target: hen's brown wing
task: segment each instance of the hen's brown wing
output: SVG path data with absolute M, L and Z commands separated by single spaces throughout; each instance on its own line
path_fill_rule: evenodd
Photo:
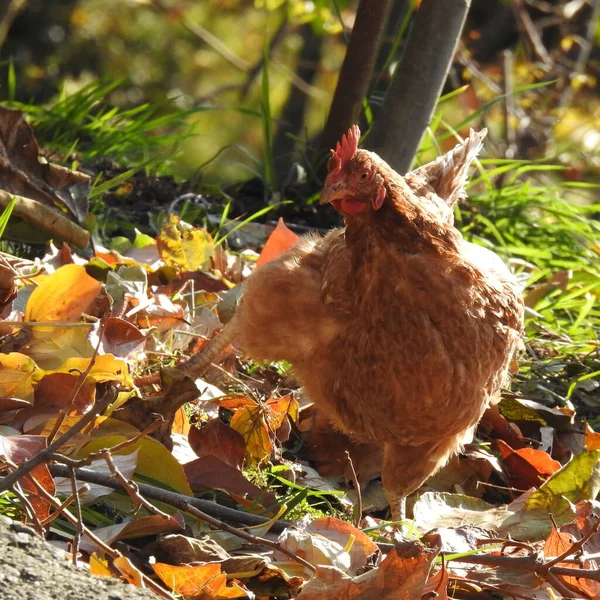
M 258 268 L 244 284 L 244 292 L 237 310 L 240 333 L 239 337 L 242 349 L 257 360 L 284 360 L 294 363 L 303 362 L 323 350 L 339 333 L 345 326 L 342 309 L 343 305 L 337 298 L 344 288 L 344 280 L 341 270 L 335 268 L 338 257 L 342 266 L 346 258 L 339 240 L 343 238 L 343 231 L 334 231 L 324 238 L 311 235 L 304 238 L 293 248 L 276 259 Z M 329 293 L 335 295 L 327 300 Z

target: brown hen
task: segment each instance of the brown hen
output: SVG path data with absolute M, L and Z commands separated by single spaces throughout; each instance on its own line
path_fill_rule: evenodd
M 468 167 L 481 147 L 485 132 L 474 134 L 448 154 L 402 177 L 375 154 L 357 148 L 360 132 L 355 125 L 332 152 L 320 203 L 330 203 L 344 214 L 345 230 L 334 230 L 324 237 L 308 236 L 287 253 L 260 268 L 247 280 L 235 321 L 243 350 L 256 359 L 290 361 L 308 396 L 329 416 L 336 426 L 361 441 L 382 443 L 384 454 L 382 478 L 394 518 L 402 517 L 402 499 L 415 490 L 469 440 L 484 410 L 508 381 L 508 370 L 522 330 L 523 306 L 515 279 L 495 253 L 465 241 L 453 223 L 453 205 L 463 195 Z

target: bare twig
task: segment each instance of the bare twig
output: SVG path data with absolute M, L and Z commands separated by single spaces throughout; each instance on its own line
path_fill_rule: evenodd
M 363 511 L 362 496 L 360 486 L 350 453 L 346 449 L 345 453 L 351 470 L 352 478 L 357 498 L 356 517 L 355 515 L 354 523 L 355 527 L 359 527 L 362 516 Z
M 316 571 L 316 567 L 309 562 L 278 544 L 278 543 L 251 534 L 243 530 L 231 526 L 226 523 L 215 518 L 187 503 L 186 511 L 216 528 L 222 529 L 228 532 L 254 544 L 266 546 L 276 551 L 283 553 L 312 571 Z
M 598 517 L 588 533 L 584 535 L 570 546 L 570 547 L 557 557 L 551 560 L 543 568 L 548 569 L 553 566 L 562 562 L 567 558 L 577 553 L 582 550 L 584 545 L 591 537 L 597 533 L 600 528 L 600 517 Z
M 147 484 L 136 482 L 140 493 L 150 499 L 162 502 L 184 511 L 186 505 L 190 505 L 206 513 L 219 519 L 250 526 L 261 525 L 269 521 L 266 517 L 252 514 L 222 506 L 212 501 L 191 497 L 152 486 Z M 122 490 L 122 486 L 108 475 L 97 473 L 89 469 L 76 469 L 78 480 L 108 487 L 117 490 Z M 68 477 L 68 467 L 61 465 L 50 465 L 50 471 L 53 476 Z M 274 521 L 271 530 L 275 533 L 280 533 L 293 523 L 284 520 Z
M 97 401 L 93 408 L 61 436 L 53 442 L 46 448 L 42 450 L 9 474 L 0 479 L 0 491 L 10 490 L 20 478 L 29 473 L 37 466 L 48 461 L 50 456 L 55 453 L 70 439 L 80 432 L 89 424 L 110 404 L 116 400 L 117 396 L 117 388 L 111 384 L 101 399 Z
M 221 520 L 223 518 L 227 518 L 236 522 L 243 522 L 247 525 L 257 525 L 266 523 L 270 519 L 219 506 L 212 502 L 189 497 L 137 482 L 134 484 L 138 489 L 138 493 L 163 502 L 189 513 L 204 521 L 214 527 L 219 528 L 252 543 L 262 545 L 286 554 L 304 566 L 314 571 L 315 567 L 308 562 L 282 547 L 277 543 L 251 534 L 232 526 Z M 86 469 L 77 469 L 76 472 L 79 479 L 117 489 L 123 489 L 128 493 L 129 482 L 124 485 L 122 481 L 115 481 L 112 477 L 95 473 Z M 54 464 L 51 468 L 51 473 L 56 476 L 63 476 L 66 468 Z M 270 528 L 276 532 L 281 531 L 291 523 L 278 521 Z M 218 512 L 220 519 L 205 512 L 204 507 L 214 514 Z M 274 525 L 280 524 L 279 528 Z
M 52 432 L 48 437 L 48 443 L 50 444 L 59 430 L 67 414 L 71 411 L 77 397 L 88 375 L 95 364 L 99 349 L 103 339 L 107 321 L 106 319 L 102 319 L 99 326 L 98 333 L 98 343 L 94 349 L 89 362 L 86 368 L 79 376 L 76 384 L 71 391 L 68 408 L 60 412 Z
M 71 468 L 70 475 L 72 494 L 75 500 L 75 506 L 77 523 L 75 526 L 75 533 L 72 540 L 72 546 L 71 548 L 73 566 L 77 566 L 77 557 L 78 553 L 84 526 L 81 506 L 81 502 L 77 485 L 77 481 L 75 473 Z
M 532 557 L 517 557 L 483 554 L 473 554 L 454 559 L 462 563 L 478 564 L 490 566 L 503 566 L 537 573 L 544 577 L 543 571 L 546 563 L 543 559 Z M 565 567 L 554 565 L 547 571 L 557 575 L 588 579 L 600 582 L 600 570 L 594 570 Z
M 59 517 L 66 508 L 75 501 L 76 495 L 73 494 L 64 501 L 55 510 L 52 514 L 41 522 L 42 526 L 45 527 L 48 525 L 58 517 Z M 78 490 L 78 495 L 89 491 L 90 487 L 88 484 L 83 484 Z
M 25 493 L 17 482 L 13 487 L 13 491 L 20 501 L 28 517 L 34 524 L 36 529 L 40 535 L 43 535 L 43 529 L 42 524 L 39 519 L 31 502 Z
M 112 475 L 118 483 L 119 482 L 130 498 L 135 505 L 141 506 L 169 521 L 170 516 L 153 505 L 140 495 L 138 485 L 133 481 L 126 478 L 115 465 L 110 451 L 105 451 L 104 458 Z
M 90 530 L 84 525 L 82 525 L 83 534 L 104 553 L 113 559 L 121 557 L 121 553 L 111 547 L 99 538 Z M 145 586 L 161 596 L 170 600 L 173 600 L 173 596 L 145 574 L 141 573 L 142 578 Z M 62 506 L 60 502 L 50 494 L 34 479 L 34 483 L 39 491 L 51 504 L 57 508 Z M 77 518 L 66 509 L 63 508 L 63 516 L 73 525 L 77 527 Z

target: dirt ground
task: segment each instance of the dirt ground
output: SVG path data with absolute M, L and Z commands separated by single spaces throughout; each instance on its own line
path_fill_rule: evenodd
M 33 529 L 0 516 L 0 599 L 5 600 L 91 600 L 157 600 L 158 596 L 148 590 L 142 590 L 121 582 L 115 578 L 102 578 L 91 575 L 82 568 L 76 568 L 68 562 L 63 553 L 56 549 L 39 537 Z

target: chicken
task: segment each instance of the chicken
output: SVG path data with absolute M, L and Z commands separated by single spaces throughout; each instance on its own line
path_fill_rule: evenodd
M 469 165 L 480 149 L 486 132 L 475 134 L 446 155 L 402 177 L 375 154 L 358 148 L 360 133 L 355 125 L 332 152 L 320 204 L 330 204 L 344 215 L 345 229 L 332 231 L 323 238 L 311 234 L 286 253 L 260 268 L 247 280 L 235 320 L 241 348 L 254 359 L 289 361 L 308 396 L 340 429 L 362 442 L 383 444 L 382 480 L 394 517 L 402 518 L 402 499 L 417 489 L 470 439 L 483 412 L 508 382 L 509 366 L 522 331 L 523 305 L 515 280 L 497 254 L 465 241 L 453 223 L 453 206 L 463 194 Z

